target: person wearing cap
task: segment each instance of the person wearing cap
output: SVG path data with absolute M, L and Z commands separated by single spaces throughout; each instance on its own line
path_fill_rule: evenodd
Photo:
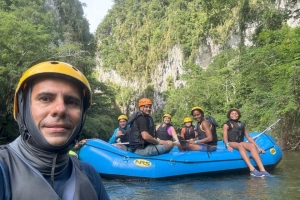
M 163 154 L 170 152 L 173 147 L 173 142 L 170 140 L 160 140 L 155 138 L 155 126 L 152 118 L 150 115 L 152 107 L 152 101 L 147 98 L 143 98 L 138 101 L 139 111 L 131 116 L 128 122 L 130 124 L 129 139 L 129 145 L 132 152 L 142 156 L 153 156 Z
M 126 145 L 122 144 L 117 144 L 119 143 L 128 143 L 128 132 L 127 134 L 128 125 L 127 127 L 128 118 L 127 116 L 122 114 L 118 118 L 119 127 L 115 129 L 113 134 L 109 140 L 109 143 L 114 145 L 115 146 L 124 150 L 127 150 L 127 144 Z
M 223 128 L 223 140 L 226 145 L 227 149 L 231 152 L 235 149 L 237 149 L 241 155 L 248 167 L 250 171 L 250 175 L 258 177 L 271 176 L 265 169 L 258 152 L 265 153 L 265 151 L 258 146 L 255 142 L 250 136 L 246 128 L 245 123 L 238 120 L 242 117 L 240 110 L 233 108 L 227 112 L 228 121 L 224 123 Z M 260 171 L 256 170 L 252 164 L 248 155 L 247 151 L 250 151 L 252 157 L 255 161 Z M 246 137 L 249 142 L 244 142 L 244 137 Z
M 156 126 L 156 138 L 162 140 L 174 140 L 174 144 L 178 145 L 179 146 L 180 144 L 177 136 L 176 131 L 172 124 L 171 123 L 171 118 L 172 118 L 170 114 L 164 114 L 163 119 L 163 123 Z
M 127 151 L 128 149 L 128 144 L 124 145 L 125 144 L 117 144 L 120 143 L 128 143 L 128 135 L 127 131 L 128 127 L 127 124 L 128 118 L 127 116 L 122 114 L 118 118 L 119 127 L 115 129 L 108 143 L 112 144 L 117 147 Z M 74 149 L 75 151 L 79 151 L 83 145 L 85 145 L 88 140 L 89 139 L 84 139 L 79 142 L 75 144 Z M 75 154 L 73 152 L 69 152 L 73 155 Z
M 6 176 L 0 176 L 0 185 L 3 186 L 0 193 L 5 192 L 7 199 L 17 200 L 20 199 L 43 199 L 47 200 L 60 199 L 90 199 L 94 200 L 99 199 L 110 199 L 105 189 L 99 173 L 88 163 L 80 161 L 74 156 L 69 155 L 69 150 L 74 146 L 75 142 L 79 137 L 83 127 L 87 109 L 91 106 L 92 95 L 89 83 L 84 75 L 76 68 L 66 63 L 55 61 L 48 61 L 37 64 L 26 71 L 20 79 L 19 83 L 16 90 L 14 100 L 14 117 L 19 126 L 20 136 L 11 143 L 0 147 L 0 173 L 8 175 Z
M 194 126 L 192 123 L 192 119 L 190 117 L 186 117 L 185 119 L 184 117 L 183 123 L 184 121 L 184 126 L 181 130 L 181 137 L 185 139 L 186 140 L 195 139 L 195 135 Z
M 191 113 L 192 117 L 198 122 L 195 126 L 195 130 L 196 136 L 195 140 L 188 140 L 190 141 L 184 144 L 186 145 L 181 145 L 183 149 L 187 150 L 202 151 L 208 152 L 215 151 L 216 151 L 217 141 L 217 135 L 215 131 L 212 131 L 212 125 L 209 121 L 204 118 L 204 111 L 200 106 L 196 106 L 192 108 Z
M 118 118 L 119 127 L 115 129 L 110 139 L 109 138 L 109 143 L 112 144 L 117 143 L 119 138 L 119 141 L 123 143 L 125 142 L 128 142 L 128 136 L 126 131 L 127 129 L 127 125 L 128 117 L 125 115 L 120 115 Z

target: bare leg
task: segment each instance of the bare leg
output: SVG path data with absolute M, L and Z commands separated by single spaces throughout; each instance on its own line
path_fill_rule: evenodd
M 241 144 L 249 151 L 250 151 L 253 158 L 258 166 L 260 170 L 261 171 L 265 171 L 265 169 L 263 165 L 259 154 L 254 144 L 250 143 L 242 142 Z
M 250 171 L 253 171 L 255 169 L 251 162 L 244 145 L 241 143 L 234 142 L 230 142 L 230 146 L 235 149 L 238 149 L 240 154 L 244 160 L 248 167 Z

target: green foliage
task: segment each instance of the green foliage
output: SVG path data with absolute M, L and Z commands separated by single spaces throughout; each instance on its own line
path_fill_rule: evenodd
M 166 100 L 166 105 L 161 113 L 169 112 L 173 115 L 172 122 L 179 130 L 182 125 L 182 121 L 185 117 L 190 116 L 189 110 L 194 106 L 200 106 L 204 108 L 206 115 L 213 115 L 221 126 L 226 120 L 226 114 L 227 110 L 234 107 L 240 109 L 243 115 L 242 120 L 246 122 L 248 130 L 253 131 L 261 131 L 282 116 L 286 119 L 281 124 L 273 133 L 275 138 L 280 139 L 288 139 L 287 135 L 299 135 L 299 106 L 299 82 L 300 66 L 299 45 L 300 28 L 290 28 L 284 25 L 281 29 L 275 30 L 268 30 L 257 35 L 256 40 L 259 45 L 255 47 L 246 48 L 242 54 L 237 50 L 230 49 L 222 52 L 218 55 L 206 70 L 203 70 L 193 63 L 188 62 L 184 65 L 186 73 L 181 78 L 186 81 L 185 87 L 169 90 L 163 94 Z M 291 148 L 292 141 L 283 142 L 283 148 Z M 219 127 L 218 132 L 220 138 L 222 130 Z
M 283 24 L 287 16 L 287 11 L 278 9 L 274 0 L 253 1 L 245 0 L 236 1 L 232 0 L 219 1 L 215 0 L 196 0 L 192 1 L 178 0 L 150 1 L 118 0 L 98 28 L 96 36 L 99 40 L 98 50 L 105 67 L 114 69 L 128 80 L 137 80 L 144 76 L 148 84 L 140 90 L 145 90 L 144 94 L 151 96 L 155 90 L 149 75 L 154 71 L 157 65 L 165 59 L 169 50 L 178 45 L 182 51 L 184 56 L 183 62 L 185 73 L 180 79 L 186 83 L 183 87 L 175 88 L 172 78 L 167 78 L 168 90 L 162 94 L 166 103 L 164 109 L 153 114 L 156 121 L 161 123 L 161 116 L 165 113 L 170 113 L 172 117 L 172 122 L 179 131 L 185 117 L 190 116 L 190 109 L 194 106 L 198 105 L 204 108 L 205 114 L 214 116 L 221 126 L 226 120 L 227 110 L 233 107 L 239 108 L 243 114 L 242 120 L 246 122 L 248 130 L 258 131 L 263 130 L 281 116 L 285 116 L 288 119 L 293 119 L 293 123 L 287 121 L 283 122 L 290 125 L 287 134 L 296 134 L 300 121 L 294 116 L 299 116 L 299 58 L 299 28 L 292 29 Z M 199 51 L 203 44 L 207 44 L 207 39 L 212 40 L 214 44 L 218 44 L 223 51 L 214 57 L 208 68 L 204 70 L 201 66 L 195 65 L 195 59 L 198 59 Z M 245 39 L 246 31 L 249 25 L 257 25 L 253 37 L 254 47 L 245 47 Z M 227 42 L 233 35 L 238 35 L 239 43 L 237 49 L 228 49 Z M 287 131 L 280 128 L 275 133 L 278 138 Z
M 12 1 L 0 0 L 0 82 L 1 86 L 0 109 L 0 138 L 5 138 L 0 142 L 7 142 L 13 139 L 19 135 L 17 125 L 14 120 L 12 115 L 14 90 L 22 73 L 31 66 L 39 62 L 47 60 L 58 60 L 70 63 L 80 69 L 87 77 L 94 92 L 92 109 L 90 109 L 88 115 L 82 135 L 87 138 L 96 137 L 104 139 L 108 139 L 116 125 L 116 119 L 120 111 L 115 108 L 114 93 L 111 88 L 109 88 L 95 79 L 95 62 L 94 57 L 96 48 L 96 44 L 93 35 L 89 33 L 88 23 L 83 14 L 82 4 L 77 0 L 61 0 L 55 1 L 56 10 L 45 6 L 45 0 L 35 0 L 31 1 L 23 0 L 16 0 Z
M 52 54 L 53 50 L 53 44 L 56 38 L 51 36 L 51 31 L 55 31 L 55 21 L 51 12 L 45 12 L 42 5 L 44 1 L 12 1 L 14 2 L 1 0 L 0 15 L 0 65 L 0 72 L 1 94 L 0 103 L 1 127 L 7 136 L 9 141 L 18 135 L 18 130 L 12 116 L 12 106 L 14 90 L 20 76 L 24 70 L 33 64 L 39 61 L 44 60 Z M 9 135 L 6 131 L 9 131 Z
M 168 53 L 175 45 L 179 46 L 184 56 L 183 65 L 185 72 L 180 78 L 186 85 L 176 89 L 172 77 L 167 77 L 168 90 L 162 93 L 166 106 L 153 114 L 156 124 L 161 123 L 163 113 L 171 113 L 172 121 L 178 132 L 183 125 L 183 118 L 190 116 L 191 107 L 200 106 L 205 110 L 205 115 L 212 115 L 221 126 L 226 120 L 226 111 L 234 106 L 242 111 L 242 120 L 246 122 L 248 130 L 253 131 L 263 130 L 280 117 L 284 116 L 284 120 L 272 134 L 278 139 L 287 139 L 299 135 L 300 115 L 300 64 L 300 28 L 291 28 L 283 23 L 288 15 L 285 10 L 279 10 L 275 5 L 273 0 L 254 1 L 244 0 L 226 0 L 222 1 L 212 0 L 139 0 L 116 0 L 113 7 L 97 29 L 96 39 L 89 33 L 88 22 L 83 16 L 82 4 L 77 0 L 60 0 L 56 2 L 57 10 L 46 8 L 44 0 L 27 1 L 23 0 L 8 1 L 0 0 L 0 82 L 1 86 L 0 109 L 1 131 L 5 125 L 6 135 L 11 138 L 16 137 L 17 129 L 12 116 L 12 104 L 15 86 L 21 73 L 30 66 L 43 60 L 53 59 L 68 62 L 82 70 L 89 80 L 94 91 L 92 108 L 88 112 L 82 137 L 88 138 L 95 137 L 107 140 L 117 125 L 117 116 L 122 113 L 128 114 L 128 110 L 119 110 L 124 106 L 129 104 L 135 94 L 133 88 L 112 84 L 106 85 L 96 80 L 97 75 L 94 69 L 95 64 L 94 55 L 100 56 L 105 68 L 114 70 L 128 81 L 142 80 L 141 96 L 134 98 L 147 97 L 154 100 L 154 94 L 157 90 L 153 84 L 151 74 L 166 57 Z M 199 58 L 199 50 L 203 44 L 207 44 L 208 39 L 219 45 L 222 50 L 205 70 L 194 61 Z M 245 30 L 252 24 L 258 24 L 253 37 L 254 47 L 245 47 Z M 228 49 L 227 42 L 233 35 L 238 35 L 240 42 L 237 49 Z M 218 128 L 219 140 L 222 131 Z
M 83 131 L 83 138 L 99 138 L 104 140 L 108 140 L 113 132 L 113 131 L 118 125 L 117 120 L 117 116 L 121 114 L 119 110 L 114 108 L 114 93 L 111 88 L 108 87 L 104 84 L 99 82 L 94 79 L 90 79 L 90 81 L 92 88 L 95 92 L 93 96 L 93 102 L 91 107 L 88 111 L 87 115 L 86 124 Z

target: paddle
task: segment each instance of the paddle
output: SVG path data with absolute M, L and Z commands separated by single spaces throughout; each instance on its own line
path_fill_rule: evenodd
M 130 143 L 128 142 L 122 142 L 124 143 L 120 142 L 122 143 L 112 143 L 115 144 L 119 144 L 128 145 Z
M 128 142 L 124 142 L 122 143 L 112 143 L 115 144 L 121 144 L 126 145 L 130 143 Z M 172 142 L 175 143 L 176 143 L 176 141 Z
M 112 143 L 115 144 L 119 144 L 128 145 L 130 143 L 128 142 L 124 142 L 122 143 Z M 187 140 L 183 140 L 187 142 L 189 141 Z M 177 141 L 172 142 L 175 144 L 176 142 Z M 179 140 L 179 142 L 180 142 L 180 141 Z
M 278 123 L 279 121 L 283 119 L 283 117 L 280 117 L 277 121 L 270 125 L 269 127 L 259 134 L 253 137 L 252 139 L 254 139 L 254 140 L 266 132 L 272 129 L 272 127 Z
M 181 146 L 183 146 L 188 143 L 190 143 L 190 140 L 186 140 L 181 136 L 177 135 L 179 136 L 177 136 Z M 203 143 L 196 143 L 199 144 L 205 144 Z
M 190 142 L 190 140 L 184 140 L 184 138 L 180 136 L 178 136 L 179 143 L 182 145 L 186 145 L 185 144 Z M 124 142 L 122 143 L 112 143 L 115 144 L 120 144 L 127 145 L 130 143 L 128 142 Z M 176 141 L 172 142 L 175 143 L 176 143 Z

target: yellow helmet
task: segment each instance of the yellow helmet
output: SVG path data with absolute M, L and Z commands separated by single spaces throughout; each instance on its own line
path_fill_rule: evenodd
M 150 99 L 146 98 L 143 98 L 139 100 L 138 107 L 144 106 L 147 105 L 152 105 L 152 101 Z
M 186 119 L 185 117 L 183 121 L 185 122 L 183 123 L 192 122 L 192 119 L 189 117 L 186 117 Z
M 17 119 L 18 109 L 18 95 L 17 95 L 20 90 L 24 90 L 27 86 L 29 81 L 32 77 L 36 77 L 40 75 L 47 74 L 60 74 L 71 77 L 77 80 L 82 84 L 83 94 L 84 107 L 84 111 L 91 106 L 92 96 L 90 85 L 86 78 L 78 69 L 71 65 L 63 62 L 57 61 L 47 61 L 35 65 L 28 69 L 21 77 L 16 89 L 14 99 L 14 118 Z
M 171 119 L 172 118 L 170 114 L 164 114 L 163 118 L 167 117 Z
M 194 107 L 193 107 L 191 111 L 191 115 L 193 115 L 193 111 L 195 110 L 199 110 L 204 113 L 204 111 L 200 106 L 196 106 Z
M 122 119 L 123 119 L 127 121 L 128 121 L 128 117 L 125 115 L 121 115 L 118 117 L 118 121 Z

